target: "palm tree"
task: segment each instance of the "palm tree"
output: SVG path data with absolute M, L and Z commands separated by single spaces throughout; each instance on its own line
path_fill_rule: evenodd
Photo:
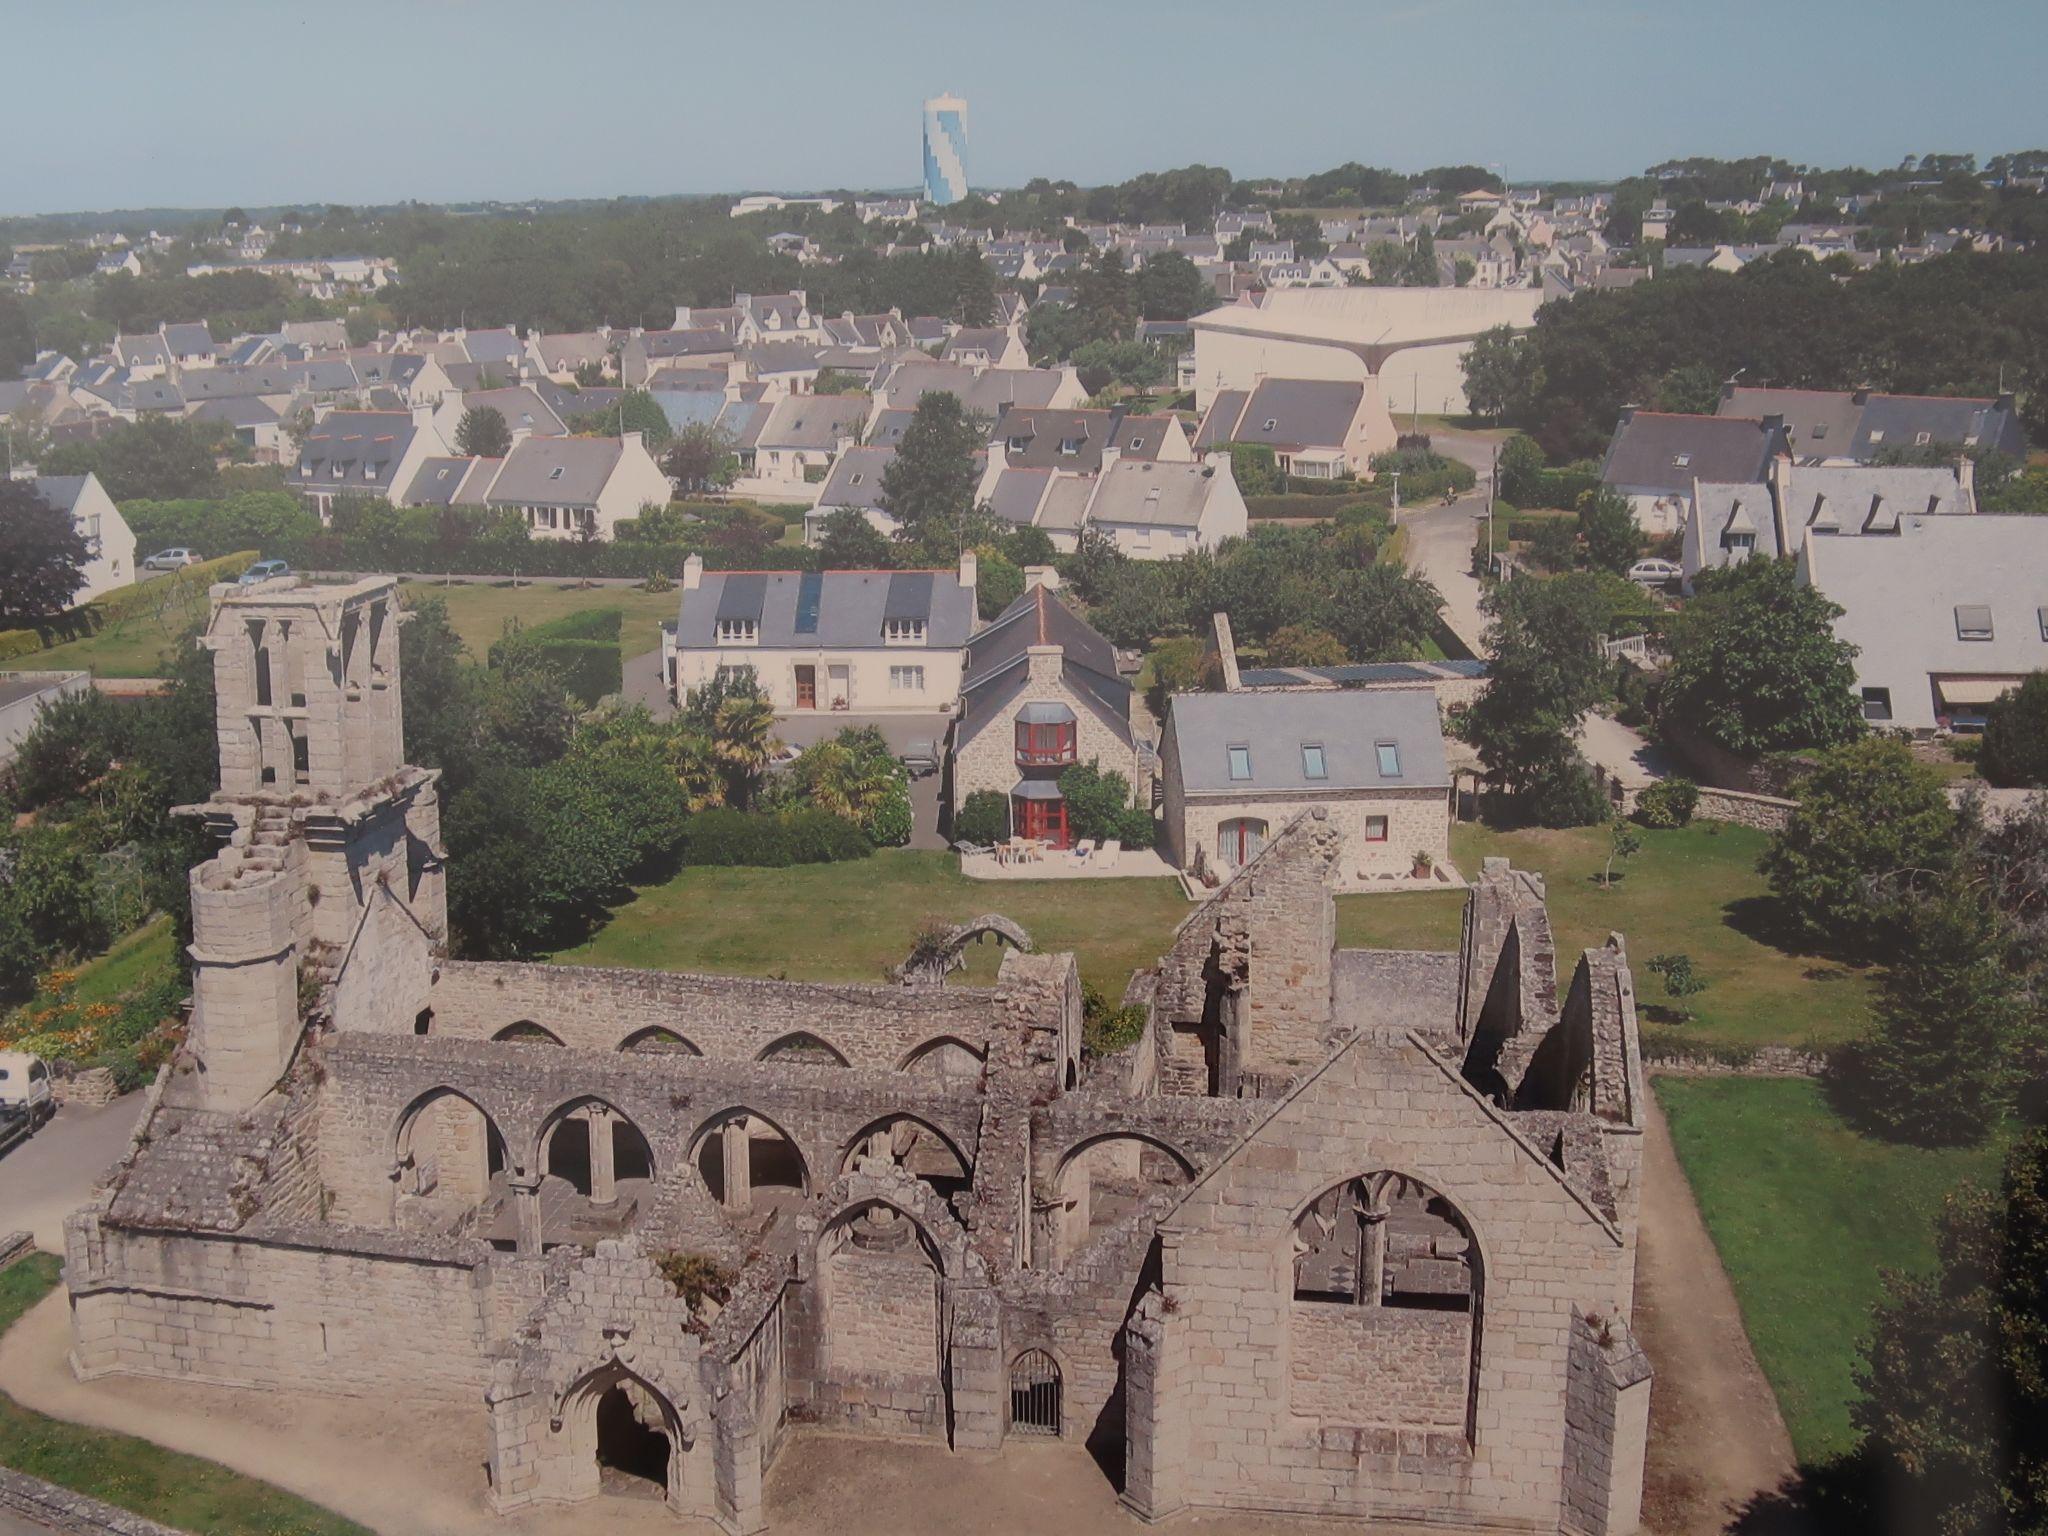
M 713 742 L 700 732 L 678 728 L 671 737 L 669 744 L 669 761 L 677 780 L 684 792 L 688 809 L 694 812 L 723 804 L 726 796 L 725 773 Z
M 767 699 L 758 693 L 730 696 L 719 704 L 714 720 L 713 753 L 726 772 L 729 786 L 728 801 L 743 810 L 749 806 L 768 765 L 780 745 L 773 733 L 774 709 Z
M 894 779 L 886 764 L 854 752 L 845 743 L 836 740 L 821 743 L 804 754 L 802 767 L 805 789 L 810 802 L 834 815 L 866 826 L 875 806 L 893 789 Z

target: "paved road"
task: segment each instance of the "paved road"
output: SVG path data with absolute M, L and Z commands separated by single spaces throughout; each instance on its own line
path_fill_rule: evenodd
M 1472 547 L 1481 530 L 1488 503 L 1489 475 L 1495 436 L 1445 429 L 1432 432 L 1432 446 L 1439 452 L 1472 466 L 1479 478 L 1474 491 L 1449 503 L 1404 508 L 1398 519 L 1408 530 L 1410 566 L 1430 579 L 1445 599 L 1444 616 L 1450 628 L 1475 655 L 1483 655 L 1482 638 L 1486 622 L 1478 607 L 1482 587 L 1470 571 Z
M 63 1251 L 63 1218 L 86 1202 L 98 1177 L 124 1152 L 143 1103 L 138 1092 L 98 1108 L 65 1107 L 26 1143 L 0 1158 L 0 1233 L 28 1230 L 40 1248 L 60 1255 Z

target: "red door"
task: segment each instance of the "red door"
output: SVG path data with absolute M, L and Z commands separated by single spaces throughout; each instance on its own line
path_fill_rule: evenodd
M 1046 840 L 1053 848 L 1064 849 L 1070 845 L 1065 804 L 1063 800 L 1028 799 L 1019 797 L 1014 801 L 1014 820 L 1020 837 Z

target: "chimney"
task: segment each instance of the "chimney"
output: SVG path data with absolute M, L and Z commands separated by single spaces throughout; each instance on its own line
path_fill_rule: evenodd
M 1030 565 L 1023 568 L 1025 589 L 1027 593 L 1035 587 L 1042 587 L 1049 592 L 1059 591 L 1061 579 L 1056 567 L 1049 565 Z
M 637 431 L 621 432 L 621 439 L 622 447 L 626 447 L 638 449 L 643 447 L 643 432 Z
M 414 428 L 426 427 L 432 423 L 435 413 L 435 407 L 430 404 L 415 404 L 410 407 L 410 416 Z
M 1958 486 L 1959 510 L 1971 512 L 1976 511 L 1974 481 L 1975 462 L 1968 454 L 1959 457 L 1956 470 Z
M 959 567 L 959 585 L 972 592 L 977 586 L 978 560 L 976 552 L 972 549 L 962 550 Z
M 704 564 L 701 554 L 693 553 L 686 558 L 683 568 L 682 587 L 685 592 L 701 589 Z

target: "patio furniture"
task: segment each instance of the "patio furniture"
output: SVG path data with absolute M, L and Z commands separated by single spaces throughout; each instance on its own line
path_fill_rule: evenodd
M 1108 839 L 1103 842 L 1094 856 L 1093 862 L 1102 867 L 1113 868 L 1118 864 L 1121 852 L 1121 842 L 1117 839 Z
M 985 856 L 998 851 L 995 845 L 986 845 L 960 840 L 951 844 L 953 851 L 964 856 Z
M 1085 839 L 1077 843 L 1073 851 L 1074 863 L 1086 865 L 1094 851 L 1096 846 L 1093 840 Z

